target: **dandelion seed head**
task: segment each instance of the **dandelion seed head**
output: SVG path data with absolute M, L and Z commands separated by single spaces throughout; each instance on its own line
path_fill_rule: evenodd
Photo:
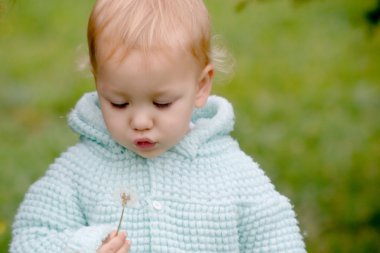
M 131 199 L 130 195 L 127 195 L 124 191 L 121 195 L 121 202 L 123 207 L 125 207 L 127 204 L 130 199 L 131 201 Z
M 135 207 L 138 203 L 138 197 L 137 193 L 133 190 L 129 188 L 125 187 L 117 187 L 114 192 L 113 196 L 113 201 L 115 206 L 130 207 Z

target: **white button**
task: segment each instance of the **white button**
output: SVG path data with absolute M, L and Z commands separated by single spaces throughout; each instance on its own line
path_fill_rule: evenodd
M 162 208 L 162 204 L 158 201 L 156 201 L 156 200 L 152 202 L 152 204 L 154 208 L 154 209 L 159 210 L 163 209 Z

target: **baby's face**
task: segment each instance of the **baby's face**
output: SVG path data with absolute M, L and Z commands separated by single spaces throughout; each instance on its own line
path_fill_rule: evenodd
M 113 138 L 120 144 L 132 151 L 146 158 L 153 158 L 163 153 L 178 143 L 190 129 L 189 128 L 193 108 L 203 106 L 207 99 L 211 85 L 212 73 L 212 67 L 208 66 L 202 70 L 192 57 L 179 52 L 175 52 L 167 54 L 159 53 L 153 53 L 147 56 L 137 50 L 132 52 L 121 62 L 109 60 L 99 67 L 96 78 L 96 82 L 101 108 L 106 125 Z

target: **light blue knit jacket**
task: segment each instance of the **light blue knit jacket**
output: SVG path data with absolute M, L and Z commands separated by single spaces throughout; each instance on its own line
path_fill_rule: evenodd
M 205 107 L 194 112 L 193 117 L 194 128 L 183 139 L 180 143 L 159 157 L 152 159 L 146 159 L 130 152 L 116 143 L 110 136 L 102 119 L 96 93 L 88 93 L 83 96 L 69 116 L 69 126 L 80 135 L 80 141 L 56 159 L 42 178 L 31 186 L 17 213 L 13 227 L 13 238 L 10 249 L 12 253 L 76 252 L 87 253 L 95 253 L 101 242 L 110 231 L 116 229 L 122 208 L 120 194 L 124 192 L 131 197 L 126 207 L 121 229 L 127 231 L 132 244 L 131 252 L 177 253 L 186 252 L 229 252 L 287 252 L 292 253 L 305 252 L 304 245 L 293 211 L 288 199 L 279 194 L 264 173 L 252 159 L 241 151 L 238 145 L 229 135 L 233 128 L 234 114 L 231 106 L 224 98 L 212 96 Z

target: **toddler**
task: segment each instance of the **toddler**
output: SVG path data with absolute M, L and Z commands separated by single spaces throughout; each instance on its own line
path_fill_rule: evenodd
M 88 42 L 91 66 L 96 85 L 96 92 L 84 94 L 69 116 L 69 125 L 80 137 L 80 141 L 56 159 L 43 177 L 31 186 L 16 215 L 13 227 L 13 238 L 10 249 L 11 253 L 32 252 L 79 252 L 84 253 L 167 252 L 229 252 L 305 252 L 304 244 L 289 200 L 278 193 L 266 175 L 252 159 L 240 150 L 238 144 L 230 135 L 234 122 L 233 110 L 229 102 L 222 97 L 210 96 L 214 74 L 214 60 L 211 56 L 210 39 L 210 22 L 207 10 L 202 0 L 97 0 L 90 17 L 88 28 Z

